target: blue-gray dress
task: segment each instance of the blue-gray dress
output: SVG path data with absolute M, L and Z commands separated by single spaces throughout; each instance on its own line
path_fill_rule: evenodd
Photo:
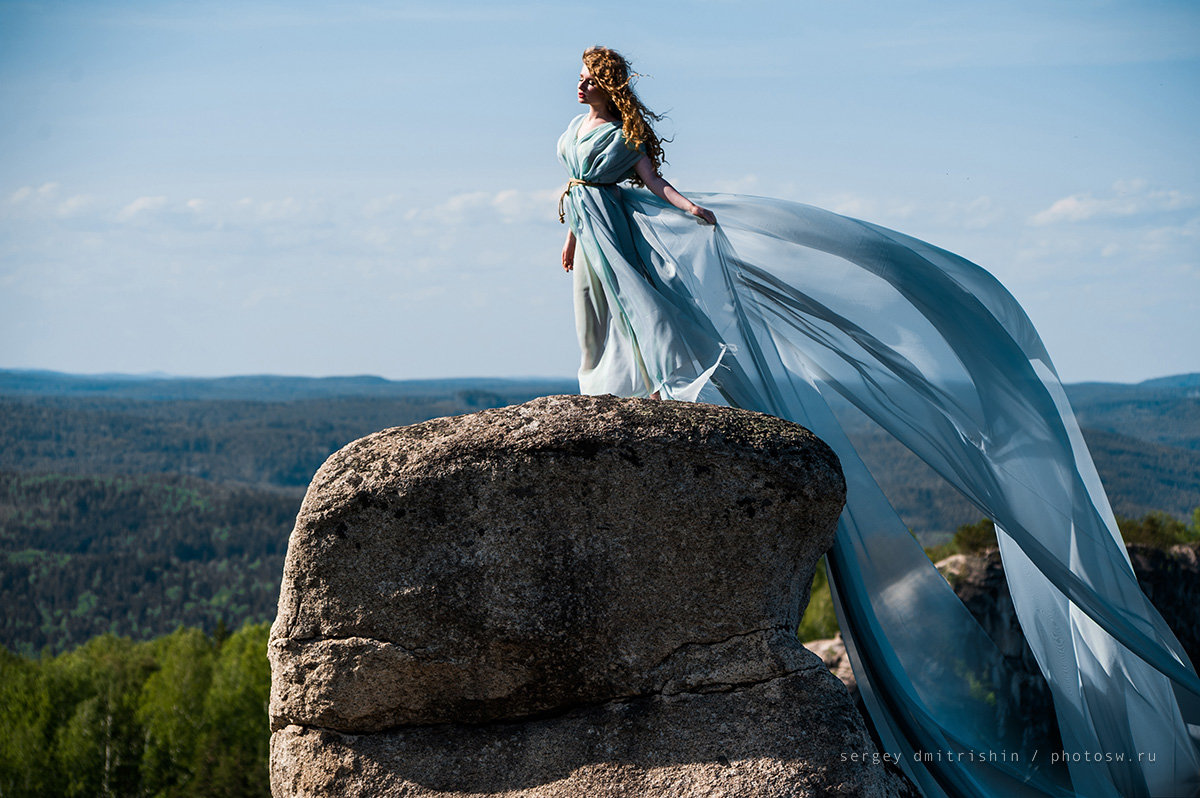
M 1140 796 L 1195 795 L 1200 787 L 1200 681 L 1178 642 L 1139 588 L 1097 474 L 1048 354 L 1021 306 L 987 271 L 953 254 L 891 230 L 805 205 L 771 199 L 719 194 L 690 195 L 717 215 L 717 227 L 705 225 L 642 189 L 619 186 L 643 155 L 627 146 L 619 128 L 608 123 L 579 136 L 580 115 L 558 141 L 558 156 L 575 181 L 564 200 L 567 219 L 578 240 L 574 274 L 582 391 L 727 403 L 793 420 L 813 430 L 838 452 L 848 483 L 848 503 L 829 562 L 837 612 L 860 689 L 881 741 L 927 795 L 1031 795 Z M 1054 752 L 1003 715 L 988 690 L 1004 680 L 1004 659 L 954 594 L 879 490 L 828 407 L 826 396 L 853 403 L 963 492 L 996 526 L 1006 574 L 1022 628 L 1052 690 L 1062 742 Z M 1068 766 L 1051 767 L 1052 752 Z

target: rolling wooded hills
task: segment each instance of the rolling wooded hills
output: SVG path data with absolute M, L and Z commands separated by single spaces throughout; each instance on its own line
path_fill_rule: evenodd
M 182 623 L 210 629 L 272 619 L 288 533 L 309 479 L 324 459 L 347 442 L 379 429 L 524 401 L 539 395 L 575 392 L 569 381 L 472 379 L 396 382 L 373 377 L 307 378 L 269 376 L 202 379 L 112 376 L 89 377 L 42 372 L 0 371 L 0 600 L 5 608 L 0 643 L 23 653 L 64 649 L 107 631 L 144 638 L 168 633 Z M 1185 375 L 1133 385 L 1090 383 L 1067 387 L 1116 513 L 1130 517 L 1161 510 L 1184 519 L 1200 504 L 1200 375 Z M 939 541 L 980 514 L 935 474 L 887 436 L 846 411 L 845 422 L 855 444 L 904 519 L 927 544 Z

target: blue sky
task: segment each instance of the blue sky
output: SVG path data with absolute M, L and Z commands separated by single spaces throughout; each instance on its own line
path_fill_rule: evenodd
M 577 362 L 568 280 L 556 264 L 563 234 L 553 210 L 563 178 L 553 143 L 574 113 L 579 53 L 594 42 L 618 48 L 633 58 L 646 104 L 667 114 L 667 176 L 683 191 L 727 190 L 795 199 L 884 224 L 957 252 L 996 273 L 1031 313 L 1064 379 L 1129 381 L 1200 369 L 1200 5 L 1192 2 L 724 2 L 501 3 L 0 2 L 0 367 L 192 375 L 369 373 L 392 377 L 572 375 Z

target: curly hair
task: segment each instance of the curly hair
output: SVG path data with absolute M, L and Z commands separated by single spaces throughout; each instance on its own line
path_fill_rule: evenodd
M 650 111 L 637 96 L 631 84 L 631 77 L 638 74 L 631 71 L 627 60 L 615 50 L 594 45 L 583 52 L 582 60 L 598 86 L 609 96 L 609 111 L 621 118 L 623 132 L 627 146 L 635 150 L 642 148 L 651 162 L 655 174 L 660 174 L 661 165 L 665 160 L 661 140 L 653 129 L 651 121 L 660 121 L 663 117 Z M 630 180 L 636 184 L 642 184 L 635 174 Z

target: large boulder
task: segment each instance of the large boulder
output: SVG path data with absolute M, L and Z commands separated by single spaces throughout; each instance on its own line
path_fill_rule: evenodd
M 346 446 L 322 466 L 309 489 L 289 545 L 278 615 L 271 636 L 272 787 L 276 796 L 325 795 L 484 796 L 649 795 L 684 796 L 889 795 L 905 786 L 883 767 L 843 687 L 794 637 L 817 560 L 830 544 L 846 490 L 835 455 L 804 428 L 766 416 L 727 408 L 642 400 L 564 396 L 376 433 Z

